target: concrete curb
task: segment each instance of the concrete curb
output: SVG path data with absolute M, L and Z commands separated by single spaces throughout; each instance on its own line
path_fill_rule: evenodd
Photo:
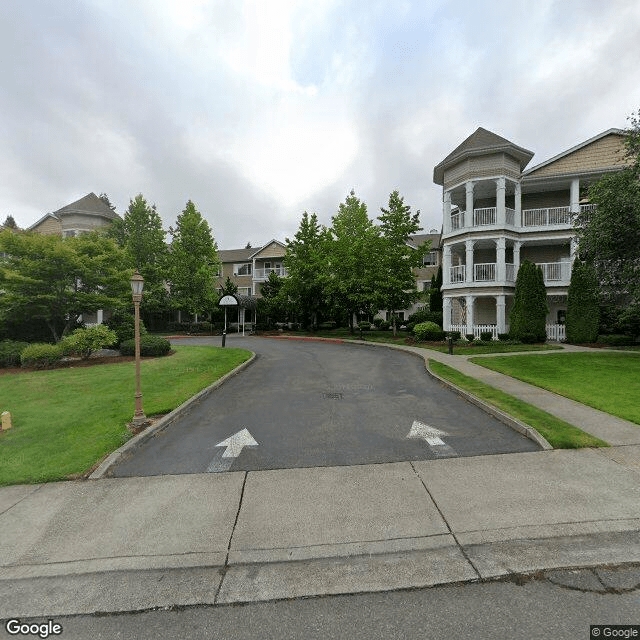
M 553 448 L 547 440 L 536 430 L 478 398 L 449 381 L 439 376 L 431 370 L 428 365 L 428 361 L 425 361 L 425 367 L 427 372 L 430 376 L 443 384 L 468 401 L 494 417 L 501 422 L 535 442 L 544 450 L 552 450 Z
M 198 403 L 219 387 L 253 363 L 257 357 L 255 353 L 251 352 L 251 357 L 246 361 L 216 381 L 187 400 L 182 404 L 150 427 L 146 429 L 129 440 L 123 445 L 111 454 L 88 476 L 88 480 L 103 479 L 109 470 L 121 457 L 126 452 L 141 444 L 165 428 L 188 411 L 194 403 Z
M 544 450 L 554 450 L 549 442 L 536 430 L 478 398 L 454 384 L 431 371 L 428 365 L 428 354 L 422 354 L 402 346 L 385 343 L 369 342 L 357 340 L 341 340 L 340 344 L 353 344 L 363 346 L 377 346 L 401 351 L 415 356 L 423 360 L 427 374 L 455 392 L 469 402 L 494 417 L 499 421 L 537 444 Z M 306 338 L 273 336 L 279 339 L 322 341 L 339 342 L 337 340 L 310 337 Z

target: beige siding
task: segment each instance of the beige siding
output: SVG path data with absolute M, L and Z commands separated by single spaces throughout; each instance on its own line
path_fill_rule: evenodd
M 474 310 L 474 324 L 496 324 L 496 305 L 494 297 L 479 297 L 475 299 Z
M 445 189 L 449 188 L 464 181 L 481 178 L 495 176 L 504 176 L 519 180 L 520 174 L 519 163 L 509 156 L 503 153 L 494 153 L 483 156 L 469 158 L 445 171 L 444 177 Z
M 254 256 L 256 259 L 263 258 L 271 258 L 284 257 L 285 253 L 285 248 L 278 244 L 274 242 L 267 246 Z
M 528 209 L 547 208 L 569 206 L 570 204 L 570 194 L 569 190 L 564 190 L 562 191 L 551 191 L 536 193 L 523 194 L 522 199 L 522 210 Z
M 62 231 L 62 226 L 60 221 L 50 217 L 48 217 L 42 222 L 31 230 L 34 232 L 43 235 L 61 235 Z
M 533 177 L 548 176 L 558 174 L 575 173 L 612 167 L 624 166 L 625 162 L 624 155 L 623 136 L 615 133 L 596 141 L 533 172 L 529 175 Z
M 538 246 L 527 246 L 525 243 L 521 248 L 520 258 L 521 262 L 525 260 L 536 263 L 544 263 L 559 262 L 562 258 L 569 259 L 570 255 L 569 246 L 556 245 Z

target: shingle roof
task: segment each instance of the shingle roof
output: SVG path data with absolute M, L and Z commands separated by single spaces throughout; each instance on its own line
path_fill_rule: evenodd
M 255 248 L 244 248 L 242 249 L 218 250 L 218 254 L 220 261 L 225 263 L 230 262 L 247 262 L 250 260 L 250 256 L 255 252 Z
M 521 171 L 526 166 L 533 156 L 533 152 L 529 151 L 494 133 L 480 126 L 476 131 L 467 138 L 442 161 L 434 168 L 433 180 L 437 184 L 443 184 L 444 178 L 444 170 L 449 166 L 461 160 L 467 156 L 478 155 L 491 151 L 505 151 L 509 153 L 519 161 Z
M 112 219 L 120 217 L 106 205 L 95 193 L 91 192 L 78 200 L 66 205 L 53 213 L 58 216 L 74 213 L 79 213 L 87 215 L 96 215 L 107 218 Z

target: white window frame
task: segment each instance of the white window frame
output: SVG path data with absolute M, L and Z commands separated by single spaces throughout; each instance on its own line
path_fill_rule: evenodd
M 233 276 L 241 276 L 245 275 L 252 276 L 252 262 L 244 262 L 242 263 L 234 263 L 233 268 Z M 243 268 L 247 268 L 249 272 L 245 273 L 239 273 L 239 270 Z

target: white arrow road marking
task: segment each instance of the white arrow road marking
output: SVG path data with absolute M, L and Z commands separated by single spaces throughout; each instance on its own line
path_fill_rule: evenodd
M 441 439 L 441 436 L 445 436 L 450 434 L 425 424 L 418 421 L 414 421 L 407 438 L 420 438 L 425 440 L 431 448 L 434 454 L 439 457 L 456 457 L 457 453 Z
M 239 455 L 245 446 L 258 446 L 258 444 L 247 429 L 245 428 L 214 446 L 219 447 L 227 447 L 221 455 L 217 455 L 212 461 L 207 468 L 207 472 L 219 472 L 228 470 Z

